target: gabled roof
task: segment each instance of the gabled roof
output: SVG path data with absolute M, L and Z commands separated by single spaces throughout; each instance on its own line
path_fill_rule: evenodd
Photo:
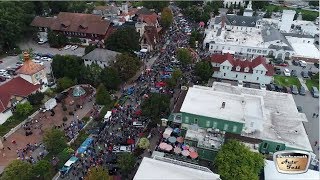
M 232 65 L 234 60 L 232 55 L 228 53 L 226 54 L 213 54 L 211 57 L 211 62 L 219 63 L 220 64 L 227 60 L 228 60 Z
M 148 24 L 149 25 L 153 25 L 157 24 L 158 15 L 155 13 L 151 13 L 153 14 L 146 14 L 148 15 L 144 14 L 141 14 L 138 16 L 138 20 L 142 21 Z
M 39 27 L 49 27 L 53 30 L 62 31 L 66 31 L 84 33 L 96 34 L 101 35 L 105 35 L 110 25 L 110 21 L 104 20 L 102 16 L 101 16 L 90 14 L 72 13 L 66 12 L 60 12 L 56 18 L 51 18 L 35 17 L 31 24 L 32 26 Z
M 52 23 L 54 22 L 55 18 L 51 17 L 42 17 L 36 16 L 33 20 L 30 25 L 32 26 L 39 27 L 45 27 L 50 28 Z
M 226 25 L 241 26 L 251 27 L 255 27 L 256 26 L 256 22 L 262 18 L 255 16 L 248 16 L 230 15 L 226 15 L 225 22 Z M 219 24 L 222 20 L 222 18 L 221 16 L 217 16 L 215 19 L 215 24 Z
M 110 62 L 114 62 L 116 60 L 116 56 L 120 54 L 122 54 L 121 53 L 105 49 L 95 48 L 97 49 L 95 49 L 82 57 L 82 59 L 85 59 L 93 61 L 100 61 L 110 63 Z
M 45 67 L 45 66 L 38 64 L 34 62 L 30 59 L 29 54 L 25 52 L 24 55 L 24 63 L 17 71 L 18 74 L 31 75 L 32 75 L 44 69 Z
M 154 40 L 156 40 L 157 41 L 159 37 L 158 36 L 158 32 L 156 27 L 154 26 L 145 26 L 145 31 L 142 37 L 146 38 L 148 44 L 154 46 L 155 44 Z
M 143 14 L 144 15 L 149 15 L 155 12 L 151 11 L 148 9 L 144 7 L 142 8 L 138 10 L 137 10 L 135 14 L 139 15 Z
M 32 84 L 20 77 L 15 77 L 17 78 L 14 78 L 0 86 L 0 112 L 2 112 L 9 108 L 8 106 L 12 97 L 13 96 L 26 97 L 31 94 L 35 91 L 39 89 L 42 86 L 40 85 L 34 85 Z

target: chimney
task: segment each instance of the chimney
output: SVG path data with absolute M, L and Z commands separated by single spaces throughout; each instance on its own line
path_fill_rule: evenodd
M 30 58 L 29 53 L 25 51 L 23 54 L 24 63 L 25 62 L 30 60 Z

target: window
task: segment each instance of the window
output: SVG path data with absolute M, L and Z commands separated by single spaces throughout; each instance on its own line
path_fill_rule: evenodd
M 211 44 L 210 49 L 213 49 L 213 46 Z
M 207 121 L 206 123 L 206 127 L 210 127 L 210 121 Z
M 244 76 L 244 79 L 246 79 L 246 76 Z
M 261 53 L 262 51 L 263 50 L 258 50 L 257 53 Z
M 263 149 L 265 149 L 269 146 L 267 145 L 269 144 L 265 143 L 264 142 Z
M 198 124 L 198 119 L 196 117 L 194 120 L 194 124 Z
M 263 71 L 261 71 L 261 74 L 263 74 Z
M 222 49 L 224 49 L 224 46 L 222 46 Z
M 216 128 L 217 126 L 217 122 L 213 122 L 213 128 Z
M 259 77 L 257 77 L 257 80 L 259 80 Z
M 276 147 L 276 151 L 279 151 L 280 149 L 280 145 L 277 145 Z
M 225 124 L 224 127 L 224 129 L 222 130 L 227 131 L 228 129 L 228 124 Z
M 310 41 L 307 42 L 310 43 Z
M 230 47 L 228 47 L 228 50 L 230 50 Z
M 256 73 L 258 73 L 258 70 L 256 70 Z
M 233 130 L 231 131 L 236 132 L 237 130 L 237 126 L 233 126 Z
M 236 79 L 238 77 L 237 73 L 236 75 Z
M 255 53 L 256 51 L 256 49 L 253 49 L 252 52 Z
M 263 50 L 262 53 L 265 54 L 267 53 L 267 50 Z
M 226 76 L 226 73 L 224 73 L 224 76 Z
M 185 123 L 189 123 L 189 117 L 187 115 L 185 118 Z
M 251 52 L 251 49 L 247 49 L 247 52 Z

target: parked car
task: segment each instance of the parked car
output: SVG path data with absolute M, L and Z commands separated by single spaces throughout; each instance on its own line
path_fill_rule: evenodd
M 311 89 L 311 93 L 313 97 L 318 98 L 319 98 L 319 92 L 316 86 L 315 88 L 314 85 Z
M 73 45 L 71 48 L 71 50 L 75 50 L 79 47 L 77 45 Z
M 241 87 L 243 87 L 243 81 L 239 80 L 238 82 L 238 86 Z
M 309 76 L 307 72 L 303 71 L 302 70 L 301 75 L 303 78 L 309 78 Z
M 283 90 L 283 92 L 286 93 L 290 93 L 291 91 L 290 87 L 285 87 L 284 85 Z
M 250 88 L 251 87 L 250 83 L 246 83 L 245 82 L 244 87 Z
M 293 60 L 292 59 L 292 63 L 294 66 L 298 66 L 299 64 L 297 61 Z
M 268 84 L 267 87 L 267 89 L 271 91 L 275 91 L 276 90 L 274 85 L 272 84 Z
M 296 94 L 295 95 L 299 94 L 299 93 L 298 89 L 296 85 L 293 85 L 292 84 L 291 89 L 292 94 Z
M 299 90 L 299 94 L 302 95 L 306 95 L 306 91 L 304 87 L 302 85 Z
M 296 77 L 297 77 L 297 71 L 296 70 L 292 70 L 291 72 L 291 76 Z
M 283 87 L 280 85 L 275 85 L 275 90 L 278 92 L 282 92 L 283 91 Z
M 303 111 L 301 106 L 297 106 L 297 108 L 298 112 L 302 113 Z
M 315 73 L 317 72 L 308 71 L 309 78 L 310 77 L 311 77 L 317 74 Z
M 0 69 L 0 74 L 4 74 L 7 73 L 7 70 L 3 69 Z
M 285 68 L 284 71 L 283 71 L 285 76 L 290 76 L 291 75 L 289 69 Z
M 23 64 L 23 63 L 19 61 L 19 62 L 16 63 L 16 66 L 22 66 Z
M 275 67 L 274 69 L 276 74 L 279 75 L 282 73 L 280 68 L 279 67 Z
M 0 64 L 4 63 L 2 62 L 4 61 L 0 61 Z
M 48 57 L 41 57 L 41 60 L 44 61 L 52 61 L 52 58 Z
M 317 63 L 314 63 L 314 66 L 317 68 L 319 68 L 319 63 L 315 62 Z
M 6 78 L 5 77 L 1 77 L 0 75 L 0 82 L 2 82 L 6 81 Z
M 266 85 L 264 84 L 260 84 L 260 89 L 265 90 L 266 90 Z
M 301 60 L 299 60 L 299 65 L 302 67 L 306 67 L 307 65 L 307 63 L 305 61 Z
M 34 62 L 41 65 L 44 65 L 44 63 L 38 60 L 31 60 Z
M 8 74 L 2 74 L 1 76 L 7 79 L 11 79 L 13 77 Z
M 64 50 L 70 49 L 72 46 L 70 45 L 66 45 L 64 48 Z

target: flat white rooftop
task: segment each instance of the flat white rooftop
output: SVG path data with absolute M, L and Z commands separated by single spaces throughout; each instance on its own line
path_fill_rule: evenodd
M 266 140 L 269 140 L 286 144 L 286 146 L 303 150 L 312 151 L 312 149 L 307 135 L 304 126 L 302 122 L 307 122 L 308 121 L 304 113 L 299 113 L 296 106 L 295 102 L 291 94 L 249 88 L 234 86 L 230 84 L 226 83 L 214 82 L 212 88 L 213 92 L 221 93 L 221 92 L 229 94 L 228 98 L 235 96 L 246 94 L 249 95 L 258 96 L 263 99 L 262 104 L 263 113 L 264 118 L 262 122 L 262 129 L 258 129 L 250 133 L 244 133 L 241 135 L 249 137 Z M 238 113 L 239 109 L 234 109 L 231 113 Z M 256 120 L 260 121 L 259 119 Z
M 269 160 L 265 160 L 265 164 L 264 171 L 265 180 L 318 180 L 320 179 L 319 172 L 314 170 L 310 170 L 310 168 L 306 173 L 298 174 L 289 174 L 279 173 L 276 168 L 276 166 L 274 162 Z
M 263 115 L 261 103 L 261 98 L 252 96 L 247 94 L 232 95 L 231 97 L 229 93 L 213 91 L 211 88 L 201 87 L 196 86 L 194 87 L 190 87 L 180 110 L 182 112 L 203 116 L 208 117 L 231 121 L 236 122 L 244 123 L 248 119 L 262 119 Z
M 173 160 L 175 163 L 165 162 L 165 161 L 144 157 L 140 165 L 138 170 L 133 179 L 136 180 L 151 180 L 151 179 L 155 180 L 161 179 L 166 180 L 164 179 L 177 180 L 188 180 L 201 179 L 220 180 L 220 175 L 214 173 L 210 171 L 205 171 L 198 169 L 192 168 L 192 166 L 189 167 L 185 166 L 178 165 L 179 163 L 184 164 L 189 164 L 184 162 Z M 165 160 L 169 160 L 171 159 L 165 158 L 161 158 Z M 203 167 L 201 168 L 208 169 L 204 167 Z
M 309 58 L 314 58 L 319 59 L 320 57 L 320 52 L 316 47 L 314 44 L 308 43 L 303 43 L 295 42 L 292 38 L 288 37 L 286 37 L 289 42 L 294 50 L 295 52 L 295 56 L 299 56 Z

